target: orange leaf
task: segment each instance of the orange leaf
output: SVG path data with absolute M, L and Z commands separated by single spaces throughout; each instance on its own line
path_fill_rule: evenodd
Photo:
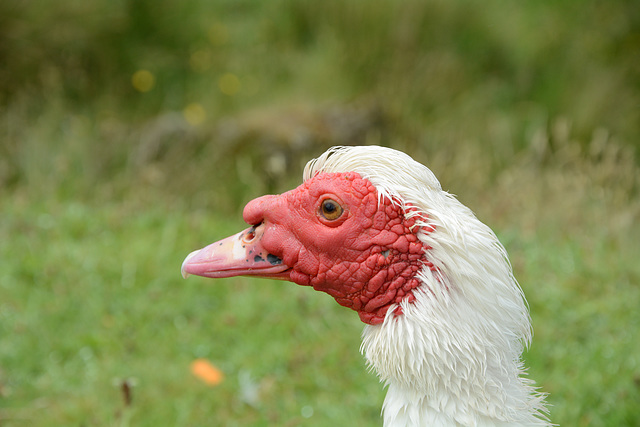
M 207 384 L 211 386 L 215 386 L 219 384 L 223 381 L 224 377 L 223 372 L 213 365 L 206 359 L 195 359 L 191 364 L 191 370 L 192 374 Z

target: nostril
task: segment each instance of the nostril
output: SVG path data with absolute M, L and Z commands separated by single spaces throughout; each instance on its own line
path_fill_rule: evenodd
M 253 225 L 254 226 L 250 227 L 242 237 L 242 241 L 245 243 L 251 243 L 256 237 L 259 232 L 257 229 L 262 225 L 262 221 L 261 223 Z
M 252 226 L 242 237 L 243 242 L 248 243 L 252 242 L 255 239 L 256 235 L 256 229 L 259 225 L 260 224 Z

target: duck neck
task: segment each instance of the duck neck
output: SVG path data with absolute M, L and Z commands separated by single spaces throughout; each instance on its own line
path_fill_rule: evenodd
M 507 338 L 492 325 L 483 324 L 479 315 L 449 301 L 444 309 L 433 301 L 436 296 L 429 292 L 416 292 L 416 302 L 401 305 L 402 315 L 388 314 L 383 324 L 365 326 L 361 350 L 369 363 L 388 386 L 388 392 L 383 408 L 384 419 L 387 426 L 434 425 L 448 426 L 529 425 L 549 425 L 539 414 L 543 409 L 543 396 L 535 392 L 530 380 L 522 377 L 522 364 L 520 357 L 523 347 L 519 337 Z

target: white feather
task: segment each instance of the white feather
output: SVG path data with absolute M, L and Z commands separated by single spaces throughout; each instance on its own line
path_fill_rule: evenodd
M 472 212 L 453 196 L 443 191 L 436 177 L 429 169 L 402 152 L 379 146 L 358 146 L 354 147 L 333 147 L 305 167 L 304 176 L 305 181 L 321 172 L 356 172 L 373 183 L 381 197 L 387 197 L 399 204 L 418 209 L 405 214 L 417 217 L 418 238 L 429 247 L 425 256 L 436 268 L 432 270 L 426 266 L 418 273 L 422 285 L 414 290 L 415 302 L 400 302 L 403 315 L 394 315 L 394 307 L 390 308 L 382 325 L 365 325 L 361 349 L 369 364 L 389 388 L 383 407 L 384 426 L 548 426 L 543 394 L 537 392 L 529 379 L 525 378 L 521 356 L 524 346 L 530 344 L 532 332 L 528 310 L 522 291 L 513 275 L 505 250 L 491 229 L 477 219 Z

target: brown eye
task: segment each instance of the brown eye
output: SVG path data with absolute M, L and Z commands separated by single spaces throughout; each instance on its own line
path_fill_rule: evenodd
M 336 220 L 341 216 L 343 212 L 343 208 L 335 201 L 331 199 L 326 199 L 322 201 L 320 208 L 320 214 L 326 219 L 331 221 Z

